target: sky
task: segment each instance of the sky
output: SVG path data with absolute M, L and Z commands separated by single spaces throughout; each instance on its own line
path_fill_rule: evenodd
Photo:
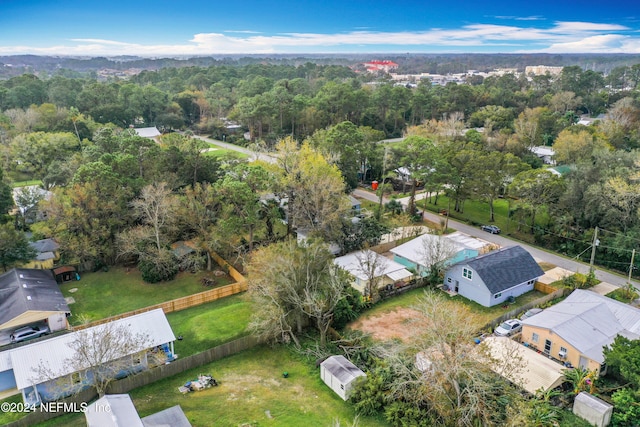
M 355 53 L 640 53 L 640 2 L 636 0 L 532 0 L 528 1 L 412 0 L 328 0 L 320 1 L 298 0 L 261 1 L 257 0 L 81 0 L 0 0 L 0 55 L 33 54 L 42 55 L 97 56 L 134 55 L 156 57 L 228 54 Z

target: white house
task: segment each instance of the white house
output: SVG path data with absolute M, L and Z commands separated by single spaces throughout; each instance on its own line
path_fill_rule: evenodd
M 355 380 L 360 377 L 366 377 L 366 374 L 343 356 L 339 355 L 335 355 L 328 358 L 320 364 L 321 374 L 321 379 L 337 394 L 345 401 L 349 399 Z
M 551 147 L 541 146 L 537 146 L 535 147 L 531 147 L 530 150 L 532 153 L 542 160 L 544 164 L 553 165 L 557 164 L 554 159 L 555 151 Z
M 107 328 L 126 327 L 133 336 L 144 335 L 146 339 L 139 349 L 122 357 L 109 360 L 122 368 L 118 376 L 120 377 L 152 367 L 158 360 L 171 361 L 176 357 L 173 350 L 174 335 L 162 309 L 156 309 L 78 331 L 57 336 L 5 351 L 0 353 L 0 392 L 21 392 L 25 402 L 31 405 L 59 399 L 90 386 L 93 374 L 91 366 L 81 367 L 71 366 L 69 362 L 74 356 L 73 344 L 79 335 L 85 333 L 89 336 L 99 336 L 103 331 L 116 330 Z M 41 372 L 44 367 L 47 371 L 47 376 Z
M 371 279 L 376 280 L 378 289 L 394 285 L 399 282 L 407 282 L 413 278 L 413 273 L 407 270 L 403 265 L 389 259 L 371 250 L 362 250 L 345 255 L 334 259 L 335 264 L 350 274 L 353 279 L 352 286 L 365 296 L 367 288 Z
M 503 248 L 471 259 L 465 260 L 451 266 L 445 274 L 444 283 L 449 289 L 463 296 L 484 306 L 489 307 L 503 303 L 512 297 L 516 297 L 533 290 L 536 280 L 545 273 L 526 250 L 519 246 L 512 246 Z

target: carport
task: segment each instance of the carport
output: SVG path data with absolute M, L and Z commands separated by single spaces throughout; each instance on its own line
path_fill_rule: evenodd
M 483 342 L 487 347 L 492 357 L 499 362 L 504 362 L 508 359 L 518 358 L 522 360 L 523 368 L 520 372 L 499 372 L 497 368 L 493 370 L 503 376 L 513 383 L 521 386 L 528 392 L 533 394 L 540 389 L 548 390 L 560 386 L 564 381 L 564 377 L 563 372 L 564 366 L 533 350 L 507 337 L 500 337 L 492 336 L 486 338 Z

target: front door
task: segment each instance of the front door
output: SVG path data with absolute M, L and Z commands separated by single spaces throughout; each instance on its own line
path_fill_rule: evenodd
M 551 341 L 547 339 L 546 341 L 545 339 L 544 352 L 545 354 L 549 355 L 551 351 L 552 342 Z
M 455 282 L 455 287 L 454 291 L 457 292 L 459 291 L 459 282 L 457 279 Z
M 588 359 L 582 356 L 580 356 L 579 361 L 579 367 L 586 369 L 588 369 Z

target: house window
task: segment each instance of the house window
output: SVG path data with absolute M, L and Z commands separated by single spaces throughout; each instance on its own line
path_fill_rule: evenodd
M 71 382 L 73 386 L 82 382 L 82 376 L 80 372 L 75 372 L 71 374 Z
M 564 347 L 560 347 L 560 351 L 561 353 L 565 353 L 565 354 L 567 353 L 567 349 Z
M 447 279 L 447 283 L 452 283 L 452 281 L 451 277 L 448 277 Z
M 532 342 L 537 343 L 539 342 L 539 335 L 536 333 L 532 333 Z
M 466 279 L 472 280 L 472 270 L 465 268 L 463 268 L 463 277 L 468 278 Z
M 497 299 L 501 297 L 502 295 L 502 293 L 498 293 L 494 295 L 494 298 Z
M 344 384 L 340 384 L 341 389 L 344 390 Z

